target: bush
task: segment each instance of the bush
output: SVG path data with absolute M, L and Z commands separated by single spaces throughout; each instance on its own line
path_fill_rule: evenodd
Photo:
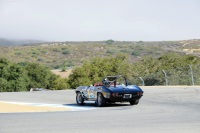
M 111 39 L 109 40 L 108 40 L 104 43 L 109 44 L 113 44 L 114 42 L 115 41 Z
M 133 51 L 131 54 L 131 55 L 136 56 L 140 56 L 140 52 L 138 51 Z
M 71 52 L 67 49 L 65 49 L 62 53 L 62 54 L 69 55 L 70 53 Z
M 106 53 L 111 54 L 113 54 L 117 51 L 110 49 L 112 50 L 107 50 Z
M 57 78 L 57 79 L 53 81 L 53 86 L 51 87 L 55 90 L 58 90 L 69 89 L 69 86 L 67 82 L 69 81 L 65 78 Z

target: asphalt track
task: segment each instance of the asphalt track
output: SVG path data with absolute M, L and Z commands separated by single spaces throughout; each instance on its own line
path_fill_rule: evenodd
M 115 132 L 119 133 L 124 132 L 155 133 L 200 133 L 200 87 L 141 87 L 144 91 L 144 95 L 137 106 L 131 106 L 127 103 L 110 104 L 105 107 L 98 108 L 92 103 L 87 104 L 79 110 L 79 108 L 75 103 L 75 94 L 73 90 L 65 91 L 54 91 L 32 92 L 3 93 L 0 93 L 0 101 L 8 102 L 27 103 L 41 103 L 49 105 L 60 105 L 70 107 L 78 108 L 77 110 L 71 111 L 67 110 L 63 111 L 33 112 L 0 113 L 0 133 L 81 133 L 110 133 Z

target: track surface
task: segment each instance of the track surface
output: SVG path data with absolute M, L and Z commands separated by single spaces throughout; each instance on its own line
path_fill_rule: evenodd
M 96 109 L 84 111 L 65 111 L 59 112 L 25 113 L 0 113 L 0 133 L 73 133 L 94 133 L 99 132 L 103 133 L 118 132 L 129 132 L 152 133 L 200 133 L 200 87 L 141 87 L 144 91 L 144 95 L 137 106 L 131 106 L 127 103 L 119 104 L 111 104 L 105 107 L 97 108 L 93 103 L 86 104 L 86 108 L 91 107 Z M 75 95 L 74 91 L 71 90 L 67 91 L 56 91 L 34 92 L 1 93 L 0 94 L 0 101 L 21 102 L 40 103 L 55 104 L 59 104 L 76 107 L 75 100 Z

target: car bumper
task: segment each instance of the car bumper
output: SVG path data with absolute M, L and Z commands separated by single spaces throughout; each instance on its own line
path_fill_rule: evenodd
M 136 100 L 140 99 L 143 95 L 135 95 L 131 94 L 133 95 L 129 98 L 125 98 L 124 95 L 116 96 L 111 95 L 110 98 L 105 98 L 108 100 L 106 101 L 117 102 L 129 101 Z

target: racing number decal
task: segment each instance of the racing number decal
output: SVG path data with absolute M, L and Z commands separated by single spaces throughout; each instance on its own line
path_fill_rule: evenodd
M 88 93 L 88 98 L 94 98 L 94 87 L 92 85 L 90 88 L 89 86 Z

